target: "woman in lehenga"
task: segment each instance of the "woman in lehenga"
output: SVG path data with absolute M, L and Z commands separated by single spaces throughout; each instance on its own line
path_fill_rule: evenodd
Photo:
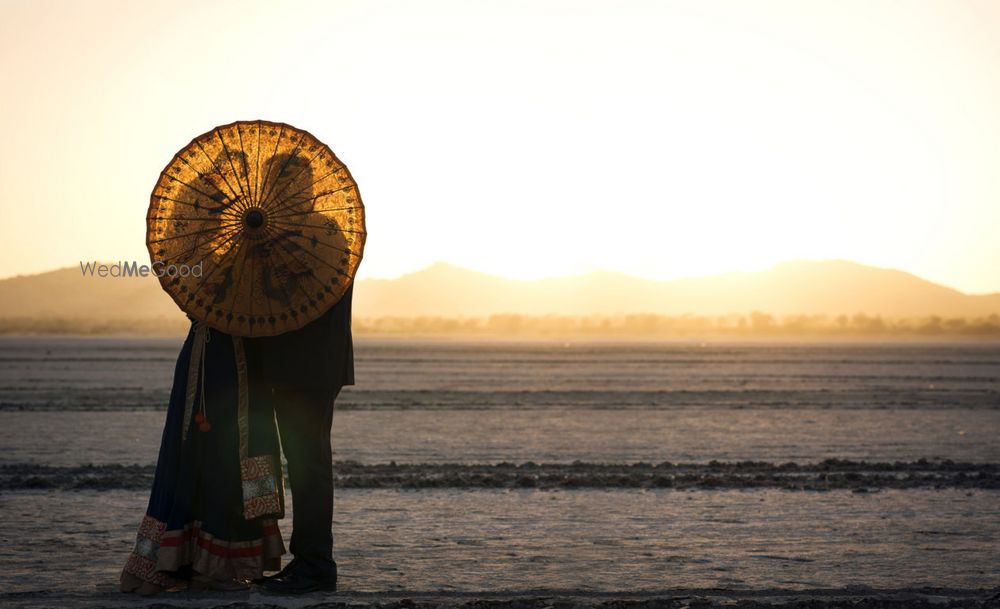
M 229 590 L 246 588 L 251 580 L 262 578 L 264 570 L 278 570 L 285 549 L 276 521 L 283 516 L 284 502 L 277 432 L 272 408 L 255 382 L 254 362 L 248 360 L 242 339 L 193 322 L 178 358 L 152 490 L 147 509 L 139 527 L 135 546 L 128 558 L 120 579 L 122 590 L 147 595 L 174 588 Z

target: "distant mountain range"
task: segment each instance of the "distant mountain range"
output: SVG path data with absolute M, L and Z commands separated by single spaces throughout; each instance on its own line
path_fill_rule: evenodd
M 766 271 L 734 273 L 669 281 L 654 281 L 611 272 L 598 272 L 577 276 L 527 281 L 506 279 L 442 263 L 393 279 L 358 279 L 354 304 L 355 318 L 398 316 L 480 317 L 498 313 L 582 315 L 611 315 L 637 313 L 720 315 L 758 311 L 776 315 L 803 314 L 865 314 L 913 318 L 927 315 L 977 317 L 1000 313 L 1000 294 L 969 295 L 897 270 L 876 268 L 846 261 L 798 261 L 781 263 Z M 0 280 L 0 318 L 118 320 L 134 320 L 181 317 L 172 300 L 162 291 L 156 279 L 84 277 L 77 266 L 49 272 Z

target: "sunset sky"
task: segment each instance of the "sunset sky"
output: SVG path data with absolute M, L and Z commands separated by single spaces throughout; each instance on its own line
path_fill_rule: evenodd
M 369 237 L 360 277 L 393 277 L 440 260 L 509 277 L 534 278 L 609 269 L 656 279 L 765 268 L 782 260 L 839 258 L 904 270 L 968 292 L 1000 292 L 1000 3 L 984 1 L 726 2 L 474 2 L 65 2 L 0 0 L 0 277 L 52 269 L 91 259 L 146 261 L 144 222 L 150 191 L 165 163 L 194 136 L 226 122 L 263 118 L 305 128 L 330 145 L 356 177 L 367 208 Z

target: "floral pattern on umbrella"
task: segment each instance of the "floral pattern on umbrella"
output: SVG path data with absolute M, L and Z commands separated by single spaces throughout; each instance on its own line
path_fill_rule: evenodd
M 364 207 L 354 178 L 330 148 L 307 132 L 282 123 L 243 121 L 221 126 L 199 136 L 174 156 L 161 174 L 152 193 L 147 220 L 147 245 L 154 267 L 174 271 L 160 276 L 161 285 L 187 314 L 221 331 L 240 336 L 269 336 L 301 328 L 337 303 L 352 283 L 362 257 L 366 236 Z

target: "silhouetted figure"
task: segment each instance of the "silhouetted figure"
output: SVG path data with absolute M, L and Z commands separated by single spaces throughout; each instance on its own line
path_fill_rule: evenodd
M 266 590 L 284 593 L 302 593 L 317 590 L 335 590 L 337 572 L 332 553 L 333 478 L 330 437 L 335 400 L 343 386 L 354 384 L 353 349 L 351 330 L 351 311 L 353 284 L 333 307 L 300 329 L 275 336 L 246 339 L 252 379 L 262 389 L 255 394 L 269 396 L 276 416 L 282 447 L 287 463 L 293 503 L 293 531 L 289 548 L 295 559 L 278 574 L 266 579 L 263 584 Z M 264 188 L 265 208 L 272 201 L 279 214 L 293 218 L 293 223 L 278 229 L 258 246 L 260 253 L 280 262 L 267 266 L 274 271 L 260 279 L 273 293 L 277 301 L 324 288 L 313 272 L 320 259 L 343 256 L 348 247 L 345 236 L 331 219 L 312 213 L 315 203 L 313 190 L 314 176 L 307 162 L 299 156 L 279 154 L 270 159 Z M 308 240 L 308 226 L 330 231 L 323 245 Z
M 337 570 L 332 554 L 333 476 L 330 438 L 335 401 L 343 385 L 354 385 L 353 347 L 351 331 L 351 306 L 353 285 L 339 302 L 322 316 L 298 330 L 271 337 L 246 339 L 248 357 L 251 363 L 251 376 L 265 388 L 257 393 L 270 396 L 277 419 L 282 448 L 286 458 L 293 503 L 293 529 L 290 546 L 294 559 L 284 570 L 264 582 L 265 589 L 286 594 L 335 589 Z
M 248 369 L 244 339 L 214 329 L 194 320 L 178 357 L 151 494 L 134 543 L 120 577 L 121 590 L 147 596 L 186 585 L 190 589 L 236 590 L 247 588 L 250 580 L 262 578 L 264 572 L 279 569 L 285 549 L 277 522 L 284 515 L 278 434 L 270 401 L 242 378 L 241 369 Z

